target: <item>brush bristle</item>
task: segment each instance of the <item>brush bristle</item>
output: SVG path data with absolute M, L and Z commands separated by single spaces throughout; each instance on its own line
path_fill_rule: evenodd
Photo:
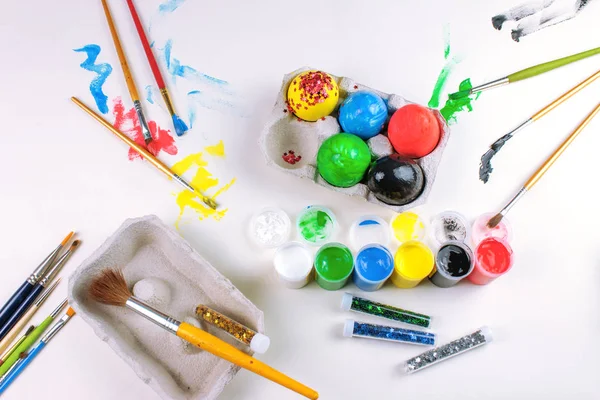
M 35 325 L 30 325 L 30 326 L 25 333 L 25 335 L 29 335 L 35 328 Z
M 457 92 L 456 92 L 449 95 L 449 99 L 453 100 L 457 100 L 468 96 L 472 93 L 471 92 L 470 90 L 465 90 Z
M 71 245 L 70 250 L 74 250 L 80 245 L 81 241 L 82 240 L 75 240 Z
M 109 305 L 124 306 L 127 301 L 132 295 L 128 287 L 122 272 L 120 270 L 112 269 L 105 269 L 91 284 L 89 290 L 90 296 L 95 300 L 101 303 Z
M 188 126 L 185 123 L 177 114 L 173 114 L 172 117 L 173 122 L 174 126 L 177 136 L 181 136 L 185 134 L 188 130 Z
M 61 246 L 65 246 L 66 244 L 71 238 L 74 234 L 74 233 L 72 230 L 63 240 L 61 243 Z
M 75 312 L 70 306 L 69 309 L 68 309 L 66 314 L 70 317 L 71 317 L 76 314 L 75 313 Z
M 501 221 L 503 219 L 503 215 L 500 213 L 498 213 L 487 222 L 487 227 L 491 229 L 495 228 Z

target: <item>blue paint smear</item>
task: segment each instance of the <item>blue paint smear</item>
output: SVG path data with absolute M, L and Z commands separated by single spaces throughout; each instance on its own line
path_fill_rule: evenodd
M 170 13 L 174 11 L 179 7 L 186 1 L 184 0 L 168 0 L 159 5 L 159 12 L 164 14 L 165 13 Z
M 394 265 L 393 257 L 389 251 L 381 246 L 371 246 L 364 249 L 356 256 L 355 267 L 358 271 L 361 277 L 372 282 L 380 281 L 387 278 L 392 272 Z
M 153 94 L 153 90 L 151 85 L 147 85 L 145 88 L 146 95 L 146 99 L 150 104 L 154 104 Z
M 102 87 L 108 77 L 112 71 L 112 67 L 109 63 L 96 64 L 97 57 L 101 51 L 101 46 L 94 44 L 90 44 L 78 49 L 73 50 L 77 52 L 85 52 L 87 55 L 87 59 L 79 65 L 86 70 L 96 73 L 98 76 L 94 78 L 90 84 L 90 91 L 100 112 L 105 115 L 108 112 L 107 97 L 102 91 Z
M 170 74 L 174 82 L 178 76 L 179 77 L 199 83 L 207 84 L 224 88 L 230 84 L 226 81 L 206 75 L 187 65 L 182 64 L 179 59 L 172 57 L 172 40 L 168 40 L 162 50 L 162 54 L 169 74 Z
M 380 223 L 376 221 L 372 220 L 365 220 L 360 223 L 359 222 L 359 226 L 376 225 L 380 225 Z
M 216 98 L 207 93 L 196 90 L 190 91 L 187 95 L 188 99 L 188 110 L 189 128 L 191 129 L 196 121 L 197 107 L 198 106 L 217 111 L 229 111 L 235 108 L 234 104 L 226 100 Z

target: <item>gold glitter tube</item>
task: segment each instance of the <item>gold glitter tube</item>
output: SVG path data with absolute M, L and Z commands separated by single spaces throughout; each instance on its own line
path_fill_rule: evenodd
M 270 340 L 267 336 L 257 332 L 230 318 L 217 311 L 210 308 L 204 305 L 198 305 L 196 308 L 196 314 L 203 320 L 216 327 L 220 328 L 239 341 L 249 346 L 251 350 L 257 353 L 262 353 L 266 352 L 270 344 Z

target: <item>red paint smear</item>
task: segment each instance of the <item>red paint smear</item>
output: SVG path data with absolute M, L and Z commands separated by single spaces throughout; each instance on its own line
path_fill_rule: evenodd
M 121 98 L 118 97 L 113 100 L 113 114 L 115 117 L 114 126 L 138 144 L 147 148 L 153 155 L 158 156 L 161 151 L 171 155 L 176 155 L 178 151 L 173 138 L 169 133 L 169 130 L 162 129 L 157 125 L 155 121 L 148 121 L 148 125 L 153 139 L 148 146 L 146 146 L 139 121 L 134 107 L 126 112 Z M 133 161 L 137 158 L 144 159 L 135 149 L 129 148 L 128 158 Z
M 489 272 L 495 274 L 502 274 L 508 270 L 512 261 L 512 250 L 501 242 L 494 238 L 487 238 L 481 242 L 477 249 L 477 255 L 476 253 L 477 260 L 480 266 Z
M 295 153 L 292 149 L 287 152 L 283 153 L 282 157 L 284 161 L 288 163 L 293 165 L 300 161 L 303 158 L 299 155 L 295 155 Z

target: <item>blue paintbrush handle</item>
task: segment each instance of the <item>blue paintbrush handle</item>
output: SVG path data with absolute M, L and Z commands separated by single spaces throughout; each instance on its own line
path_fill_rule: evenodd
M 14 314 L 17 309 L 26 299 L 30 294 L 34 287 L 35 286 L 26 281 L 12 296 L 5 304 L 0 311 L 0 326 L 3 326 L 10 317 Z
M 20 374 L 31 362 L 39 353 L 45 347 L 46 343 L 42 341 L 40 341 L 17 366 L 10 371 L 0 382 L 0 396 L 6 389 Z
M 44 289 L 44 287 L 38 283 L 30 292 L 28 296 L 22 301 L 14 311 L 12 315 L 7 319 L 5 323 L 0 326 L 0 341 L 4 338 L 12 328 L 20 319 L 27 311 Z

